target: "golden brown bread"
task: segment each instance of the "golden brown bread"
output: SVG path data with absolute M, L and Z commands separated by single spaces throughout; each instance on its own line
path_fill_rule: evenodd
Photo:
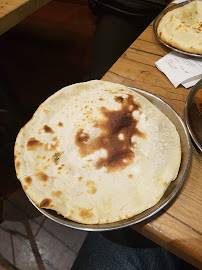
M 159 23 L 157 30 L 158 35 L 165 43 L 183 51 L 196 54 L 202 54 L 202 1 L 193 1 L 183 6 L 170 11 L 165 14 Z
M 175 127 L 166 116 L 162 113 L 146 99 L 132 90 L 122 85 L 97 80 L 66 87 L 56 93 L 45 101 L 37 110 L 32 118 L 20 131 L 17 137 L 15 147 L 15 162 L 17 177 L 21 182 L 23 188 L 30 198 L 40 207 L 52 209 L 67 218 L 78 222 L 88 224 L 107 223 L 129 218 L 151 207 L 160 200 L 168 186 L 177 176 L 181 160 L 180 139 Z

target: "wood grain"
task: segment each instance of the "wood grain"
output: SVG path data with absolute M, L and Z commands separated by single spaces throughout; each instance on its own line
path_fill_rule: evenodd
M 0 35 L 1 35 L 7 31 L 20 22 L 28 16 L 33 13 L 46 4 L 52 0 L 0 0 Z
M 202 270 L 202 181 L 201 177 L 202 173 L 202 166 L 201 157 L 193 145 L 193 152 L 191 168 L 185 183 L 181 191 L 174 202 L 168 207 L 160 212 L 153 218 L 133 227 L 136 230 L 185 260 Z M 129 86 L 137 87 L 152 93 L 160 97 L 173 107 L 183 119 L 185 102 L 189 91 L 183 87 L 174 88 L 167 78 L 155 66 L 155 62 L 163 56 L 169 53 L 169 49 L 158 43 L 155 38 L 153 32 L 152 24 L 150 24 L 144 32 L 140 36 L 126 51 L 104 76 L 103 80 L 114 82 Z M 0 0 L 0 34 L 4 33 L 51 0 Z
M 155 217 L 137 225 L 133 226 L 134 229 L 193 265 L 202 270 L 202 176 L 202 158 L 193 145 L 193 153 L 190 171 L 183 187 L 174 202 L 159 213 Z M 160 97 L 175 109 L 180 116 L 184 119 L 184 107 L 187 96 L 190 90 L 180 86 L 176 88 L 172 85 L 165 75 L 156 68 L 155 63 L 157 61 L 171 51 L 157 42 L 153 32 L 152 24 L 150 24 L 144 32 L 139 37 L 123 54 L 105 75 L 102 79 L 108 81 L 122 84 L 128 86 L 136 87 L 152 93 Z

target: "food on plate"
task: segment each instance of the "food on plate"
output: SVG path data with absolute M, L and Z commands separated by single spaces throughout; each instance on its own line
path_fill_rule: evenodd
M 196 105 L 200 115 L 202 115 L 202 89 L 199 89 L 195 95 L 195 99 Z
M 183 6 L 170 11 L 165 14 L 159 23 L 157 29 L 157 33 L 161 40 L 165 42 L 165 43 L 183 51 L 187 52 L 202 55 L 202 1 L 193 1 Z
M 20 131 L 15 142 L 15 165 L 17 177 L 20 181 L 25 192 L 38 207 L 52 209 L 66 218 L 84 224 L 100 224 L 113 222 L 126 219 L 138 214 L 155 205 L 161 198 L 169 185 L 177 176 L 181 160 L 180 138 L 174 124 L 159 110 L 150 102 L 146 98 L 125 86 L 104 81 L 95 80 L 68 86 L 57 92 L 41 104 L 29 122 Z

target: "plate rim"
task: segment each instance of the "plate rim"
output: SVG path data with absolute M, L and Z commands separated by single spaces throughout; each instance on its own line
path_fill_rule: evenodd
M 187 156 L 186 165 L 183 175 L 178 184 L 170 194 L 164 199 L 159 208 L 154 211 L 151 210 L 156 207 L 157 204 L 161 202 L 162 197 L 155 205 L 141 213 L 130 218 L 120 221 L 110 223 L 102 224 L 83 224 L 73 221 L 69 220 L 65 218 L 61 215 L 57 214 L 56 211 L 39 207 L 33 202 L 29 196 L 25 193 L 32 204 L 44 215 L 54 221 L 60 224 L 70 228 L 75 229 L 86 231 L 109 231 L 123 228 L 135 225 L 148 219 L 155 215 L 171 202 L 177 195 L 180 191 L 184 183 L 189 171 L 191 163 L 192 154 L 191 141 L 189 133 L 185 124 L 182 119 L 176 111 L 166 102 L 154 94 L 144 90 L 138 88 L 132 87 L 126 86 L 135 92 L 142 94 L 144 98 L 148 98 L 144 95 L 152 97 L 163 103 L 166 106 L 176 115 L 181 124 L 187 139 L 187 143 L 188 147 L 187 152 L 188 152 Z M 152 211 L 148 215 L 144 216 L 144 213 L 147 211 Z M 138 216 L 143 216 L 142 218 L 137 219 Z M 50 214 L 51 211 L 55 214 Z
M 153 23 L 153 30 L 156 40 L 160 42 L 162 44 L 168 48 L 170 48 L 172 50 L 185 55 L 194 57 L 198 58 L 202 58 L 202 55 L 198 54 L 191 53 L 183 51 L 172 46 L 166 43 L 158 36 L 157 32 L 157 28 L 160 21 L 165 14 L 170 11 L 186 5 L 196 0 L 189 0 L 181 3 L 175 4 L 174 4 L 171 6 L 164 9 L 155 19 Z M 198 0 L 200 1 L 202 0 Z
M 188 95 L 185 103 L 184 113 L 185 121 L 187 128 L 194 142 L 200 151 L 202 152 L 202 145 L 197 139 L 193 131 L 189 120 L 188 113 L 188 109 L 189 103 L 192 97 L 195 96 L 195 95 L 199 89 L 202 89 L 202 79 L 194 85 Z M 201 85 L 201 87 L 198 86 Z

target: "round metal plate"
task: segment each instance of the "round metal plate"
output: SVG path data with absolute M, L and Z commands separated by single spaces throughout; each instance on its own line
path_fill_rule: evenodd
M 157 40 L 158 41 L 164 45 L 172 50 L 185 55 L 197 57 L 202 58 L 202 55 L 186 52 L 176 48 L 166 43 L 158 36 L 157 31 L 158 25 L 160 21 L 165 14 L 170 11 L 186 5 L 190 3 L 192 1 L 186 1 L 179 4 L 175 4 L 172 6 L 163 10 L 156 18 L 154 21 L 153 26 L 153 28 L 154 34 Z
M 187 127 L 192 138 L 194 142 L 200 151 L 202 152 L 202 115 L 196 105 L 195 98 L 196 95 L 199 90 L 202 89 L 202 78 L 192 89 L 189 94 L 186 101 L 185 108 L 185 119 Z
M 147 98 L 151 102 L 171 120 L 175 126 L 180 136 L 181 142 L 182 155 L 182 159 L 178 175 L 175 181 L 170 184 L 164 195 L 158 203 L 149 209 L 131 218 L 124 220 L 112 223 L 105 224 L 87 225 L 78 223 L 64 218 L 60 215 L 58 215 L 55 211 L 51 210 L 43 209 L 38 207 L 30 200 L 39 211 L 47 217 L 56 222 L 65 226 L 77 229 L 88 231 L 104 231 L 118 229 L 133 225 L 138 223 L 154 215 L 160 211 L 164 207 L 171 202 L 173 198 L 177 195 L 183 184 L 185 180 L 189 170 L 191 158 L 191 144 L 189 134 L 187 130 L 186 126 L 182 120 L 176 112 L 165 102 L 161 99 L 154 95 L 148 92 L 135 88 L 130 88 L 133 90 Z

